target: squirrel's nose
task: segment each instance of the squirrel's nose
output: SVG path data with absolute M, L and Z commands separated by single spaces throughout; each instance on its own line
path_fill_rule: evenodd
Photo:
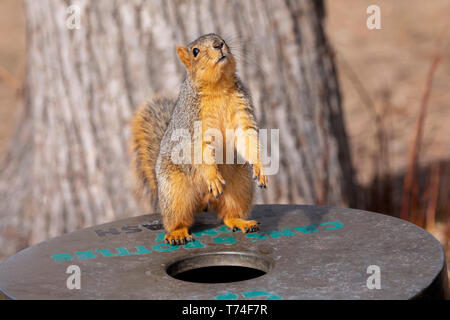
M 213 44 L 213 48 L 217 49 L 218 50 L 222 49 L 224 44 L 223 42 L 218 42 Z

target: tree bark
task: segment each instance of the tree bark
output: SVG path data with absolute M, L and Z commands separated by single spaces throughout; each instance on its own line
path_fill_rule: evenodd
M 129 121 L 135 108 L 147 98 L 156 93 L 164 92 L 176 95 L 184 75 L 184 69 L 176 55 L 176 45 L 186 44 L 202 34 L 216 32 L 228 40 L 238 59 L 238 73 L 252 94 L 260 127 L 280 129 L 280 168 L 278 174 L 269 177 L 269 189 L 257 192 L 256 203 L 297 203 L 343 205 L 354 205 L 353 172 L 345 129 L 333 55 L 323 30 L 324 2 L 315 0 L 187 1 L 166 0 L 142 1 L 81 0 L 77 2 L 81 9 L 81 28 L 71 30 L 66 27 L 66 9 L 71 3 L 64 0 L 27 0 L 26 5 L 28 57 L 24 111 L 9 150 L 1 165 L 0 195 L 0 255 L 9 255 L 24 246 L 86 226 L 144 213 L 133 197 L 133 182 L 129 168 L 128 140 L 130 133 Z

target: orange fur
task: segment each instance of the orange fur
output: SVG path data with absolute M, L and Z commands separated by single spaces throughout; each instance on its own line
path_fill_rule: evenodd
M 130 150 L 133 156 L 132 160 L 132 164 L 137 183 L 136 188 L 136 195 L 139 200 L 142 200 L 143 196 L 152 196 L 156 201 L 156 196 L 157 184 L 154 170 L 159 151 L 159 144 L 169 122 L 174 103 L 174 99 L 156 96 L 148 102 L 138 107 L 131 121 L 131 133 Z
M 177 53 L 181 61 L 186 67 L 190 82 L 199 96 L 198 105 L 202 127 L 202 163 L 194 165 L 195 170 L 188 174 L 168 159 L 161 159 L 162 180 L 156 184 L 155 173 L 155 165 L 162 135 L 167 126 L 167 118 L 163 119 L 164 125 L 159 125 L 158 110 L 163 109 L 158 105 L 139 109 L 133 121 L 132 129 L 133 137 L 132 147 L 135 152 L 135 165 L 141 181 L 147 182 L 152 192 L 163 193 L 164 200 L 160 205 L 162 212 L 164 226 L 168 232 L 165 239 L 170 243 L 184 243 L 190 238 L 188 231 L 194 220 L 194 214 L 207 208 L 214 210 L 229 228 L 237 228 L 245 232 L 257 231 L 257 222 L 244 220 L 250 213 L 253 195 L 252 169 L 249 164 L 226 164 L 223 158 L 223 164 L 215 163 L 215 153 L 212 147 L 214 136 L 209 133 L 210 128 L 219 130 L 223 138 L 223 155 L 225 155 L 227 129 L 240 132 L 233 143 L 236 148 L 253 167 L 253 175 L 257 176 L 259 185 L 267 185 L 267 178 L 264 174 L 264 168 L 259 159 L 259 144 L 256 124 L 248 94 L 238 88 L 235 59 L 224 42 L 220 48 L 221 39 L 214 35 L 200 37 L 188 47 L 177 47 Z M 198 49 L 198 55 L 193 54 L 193 48 Z M 237 139 L 245 135 L 249 136 L 245 139 Z M 252 147 L 255 152 L 249 152 Z

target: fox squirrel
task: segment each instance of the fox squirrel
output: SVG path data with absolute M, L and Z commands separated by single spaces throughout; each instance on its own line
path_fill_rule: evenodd
M 252 203 L 253 187 L 252 177 L 257 180 L 258 186 L 266 188 L 267 180 L 259 155 L 258 127 L 255 118 L 251 97 L 236 74 L 236 61 L 225 41 L 217 34 L 206 34 L 185 46 L 177 46 L 177 55 L 188 71 L 177 100 L 162 97 L 156 98 L 138 108 L 132 122 L 132 133 L 131 150 L 133 154 L 134 169 L 141 191 L 147 187 L 153 195 L 157 195 L 166 233 L 165 240 L 172 245 L 185 243 L 192 240 L 188 229 L 193 223 L 195 213 L 208 208 L 215 210 L 224 223 L 234 231 L 239 229 L 244 233 L 257 231 L 259 223 L 254 220 L 245 220 L 249 215 Z M 200 163 L 174 163 L 171 158 L 177 143 L 172 137 L 176 130 L 187 129 L 190 135 L 194 135 L 194 125 L 195 121 L 201 121 L 201 147 L 202 157 Z M 232 143 L 245 163 L 222 164 L 215 160 L 214 140 L 207 134 L 208 128 L 215 128 L 224 134 L 228 129 L 238 131 Z M 252 148 L 257 152 L 248 152 Z M 245 139 L 238 139 L 245 134 Z

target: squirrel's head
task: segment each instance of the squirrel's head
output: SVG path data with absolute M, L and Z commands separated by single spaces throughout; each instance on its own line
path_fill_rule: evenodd
M 221 37 L 215 34 L 208 34 L 200 37 L 186 46 L 178 46 L 177 51 L 178 55 L 182 63 L 186 66 L 189 75 L 198 85 L 213 85 L 222 80 L 230 79 L 234 74 L 236 70 L 236 62 L 228 46 Z

